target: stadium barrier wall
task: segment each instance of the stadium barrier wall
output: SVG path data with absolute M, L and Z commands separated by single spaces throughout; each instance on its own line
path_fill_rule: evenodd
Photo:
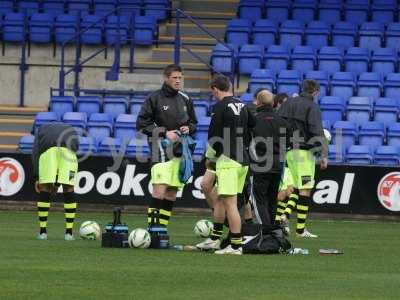
M 400 216 L 400 168 L 368 166 L 332 165 L 326 170 L 322 171 L 317 170 L 316 181 L 311 210 L 312 212 L 342 214 L 375 215 Z M 128 205 L 145 205 L 150 197 L 151 187 L 149 180 L 149 164 L 141 162 L 133 158 L 122 158 L 118 161 L 110 157 L 91 156 L 80 163 L 76 186 L 77 202 Z M 30 155 L 14 153 L 0 153 L 0 206 L 2 200 L 13 201 L 37 201 L 37 195 L 34 190 Z M 195 162 L 195 172 L 192 182 L 185 187 L 182 193 L 179 193 L 176 206 L 195 208 L 203 208 L 207 207 L 204 197 L 200 189 L 200 184 L 204 168 L 202 164 Z

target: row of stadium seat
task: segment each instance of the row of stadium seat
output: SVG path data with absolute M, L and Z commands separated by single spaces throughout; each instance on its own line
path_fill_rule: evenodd
M 314 51 L 313 47 L 305 46 L 297 46 L 291 51 L 283 46 L 271 45 L 266 49 L 261 45 L 244 45 L 239 49 L 233 46 L 231 49 L 221 44 L 217 44 L 213 49 L 211 57 L 211 63 L 216 71 L 224 73 L 231 73 L 237 71 L 241 74 L 250 75 L 253 70 L 265 67 L 275 72 L 285 69 L 292 69 L 304 72 L 315 70 L 325 71 L 330 74 L 341 71 L 353 72 L 356 76 L 363 72 L 377 72 L 383 75 L 399 71 L 399 55 L 393 48 L 378 48 L 371 52 L 367 48 L 351 47 L 345 52 L 336 47 L 323 47 L 318 51 Z
M 342 20 L 346 20 L 356 23 L 364 22 L 368 20 L 385 23 L 393 22 L 398 16 L 398 5 L 396 0 L 375 0 L 370 2 L 369 0 L 349 0 L 345 1 L 337 0 L 296 0 L 292 1 L 286 0 L 241 0 L 239 4 L 237 15 L 241 18 L 246 18 L 254 21 L 264 17 L 273 19 L 280 22 L 284 21 L 290 18 L 307 22 L 316 19 L 323 20 L 332 24 Z
M 130 113 L 130 114 L 137 115 L 145 99 L 144 97 L 140 98 L 134 98 L 130 101 L 123 97 L 104 97 L 103 99 L 97 96 L 82 96 L 78 97 L 66 96 L 54 96 L 50 98 L 49 109 L 50 111 L 56 113 L 58 119 L 67 112 L 80 112 L 85 113 L 89 117 L 94 113 L 98 113 L 103 112 L 109 114 L 115 120 L 118 115 Z M 209 102 L 205 100 L 195 100 L 194 107 L 198 118 L 209 116 Z
M 85 44 L 102 44 L 113 45 L 119 37 L 121 43 L 126 44 L 128 40 L 133 38 L 136 44 L 145 45 L 151 45 L 158 35 L 158 27 L 154 18 L 147 16 L 137 16 L 133 20 L 126 16 L 109 16 L 105 22 L 102 21 L 102 17 L 98 15 L 89 15 L 85 16 L 80 20 L 78 16 L 65 14 L 59 15 L 55 18 L 49 14 L 33 14 L 27 22 L 24 15 L 20 13 L 8 13 L 2 21 L 2 37 L 4 41 L 11 42 L 22 42 L 26 40 L 35 43 L 49 43 L 54 41 L 59 44 L 69 41 L 74 42 L 74 38 L 78 32 L 84 28 L 92 26 L 91 28 L 81 34 L 80 40 Z
M 129 16 L 133 14 L 138 15 L 150 16 L 157 20 L 165 20 L 169 14 L 167 9 L 171 7 L 171 0 L 21 0 L 19 1 L 3 0 L 0 3 L 0 14 L 5 14 L 13 12 L 18 12 L 30 16 L 34 14 L 43 12 L 51 15 L 54 17 L 65 13 L 84 16 L 90 14 L 103 16 L 112 12 L 119 6 L 124 5 L 134 6 L 135 8 L 129 9 L 125 8 L 120 10 L 120 14 Z
M 375 22 L 368 22 L 360 24 L 360 29 L 354 24 L 347 22 L 339 22 L 334 24 L 332 29 L 325 21 L 311 21 L 306 25 L 300 21 L 294 20 L 286 20 L 279 26 L 275 21 L 267 19 L 262 19 L 255 22 L 254 27 L 250 20 L 244 19 L 233 19 L 228 24 L 226 30 L 226 41 L 233 44 L 242 45 L 251 43 L 263 45 L 280 44 L 291 48 L 302 44 L 311 46 L 315 49 L 330 45 L 336 46 L 344 49 L 358 45 L 372 50 L 376 48 L 385 46 L 394 48 L 398 50 L 400 48 L 400 44 L 398 40 L 400 35 L 400 23 L 389 23 L 386 29 L 383 24 Z

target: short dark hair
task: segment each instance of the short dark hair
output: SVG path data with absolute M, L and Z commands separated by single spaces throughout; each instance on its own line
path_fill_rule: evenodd
M 164 76 L 168 77 L 174 72 L 181 72 L 182 74 L 182 68 L 178 65 L 174 64 L 170 64 L 165 67 L 163 72 Z
M 210 87 L 211 89 L 215 88 L 219 90 L 220 91 L 227 92 L 230 90 L 231 84 L 229 78 L 223 75 L 218 75 L 213 77 L 210 83 Z
M 310 79 L 307 79 L 303 81 L 302 90 L 302 92 L 307 94 L 311 95 L 316 92 L 319 91 L 320 91 L 320 86 L 318 82 L 314 80 Z
M 274 100 L 274 104 L 275 106 L 279 104 L 281 104 L 285 101 L 284 100 L 289 98 L 288 94 L 286 93 L 279 93 L 275 95 Z

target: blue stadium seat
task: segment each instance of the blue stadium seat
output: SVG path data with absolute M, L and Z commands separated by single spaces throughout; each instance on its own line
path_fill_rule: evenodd
M 354 24 L 347 22 L 336 22 L 332 31 L 332 46 L 334 46 L 343 49 L 341 50 L 345 50 L 355 45 L 355 41 L 357 33 L 357 26 Z
M 254 22 L 262 18 L 263 11 L 264 5 L 264 0 L 259 0 L 243 1 L 243 0 L 239 2 L 238 13 L 239 18 L 243 19 L 247 19 L 253 22 Z
M 82 17 L 89 14 L 91 0 L 68 0 L 67 2 L 67 6 L 68 14 L 74 15 L 78 16 L 78 15 Z
M 86 130 L 87 121 L 87 117 L 86 113 L 78 112 L 68 112 L 64 113 L 63 118 L 62 117 L 63 122 L 69 124 L 75 128 L 79 135 L 83 135 L 84 130 Z
M 333 130 L 331 131 L 332 137 L 332 144 L 336 144 L 340 146 L 341 146 L 344 151 L 348 149 L 348 148 L 356 143 L 356 141 L 358 134 L 358 128 L 356 124 L 356 123 L 348 121 L 337 121 L 333 126 Z
M 305 78 L 306 79 L 312 79 L 317 81 L 320 85 L 320 96 L 319 94 L 320 99 L 328 94 L 329 84 L 329 77 L 327 72 L 323 71 L 310 71 L 306 73 Z
M 369 97 L 373 99 L 374 100 L 380 97 L 382 92 L 382 85 L 381 76 L 379 73 L 375 73 L 371 72 L 372 73 L 361 73 L 358 80 L 357 84 L 358 90 L 357 95 L 360 96 Z
M 198 118 L 198 120 L 197 129 L 201 131 L 207 131 L 209 127 L 211 119 L 210 117 L 200 117 L 202 118 Z
M 196 141 L 201 141 L 205 143 L 207 142 L 208 138 L 208 132 L 203 130 L 201 131 L 197 131 L 195 137 L 196 135 Z
M 124 6 L 127 8 L 119 11 L 120 15 L 125 16 L 130 18 L 134 15 L 136 16 L 140 16 L 141 12 L 142 2 L 142 0 L 119 0 L 119 4 L 120 6 Z M 129 6 L 129 10 L 128 8 Z
M 263 45 L 266 47 L 275 44 L 276 37 L 277 33 L 277 29 L 278 27 L 276 22 L 272 20 L 263 19 L 259 19 L 261 20 L 256 21 L 252 31 L 253 38 L 253 42 L 254 44 Z
M 345 102 L 347 102 L 349 98 L 353 96 L 355 88 L 355 84 L 353 74 L 349 72 L 337 72 L 333 74 L 331 82 L 330 91 L 331 96 L 338 96 L 342 98 Z
M 251 103 L 253 101 L 254 95 L 253 93 L 244 93 L 240 96 L 240 100 L 245 103 Z
M 344 16 L 346 21 L 349 22 L 359 25 L 364 22 L 367 22 L 369 13 L 369 0 L 348 0 L 344 5 Z
M 384 24 L 388 24 L 394 21 L 395 15 L 398 10 L 397 4 L 397 0 L 374 0 L 371 7 L 372 21 L 374 22 L 378 22 Z
M 151 45 L 158 35 L 157 28 L 157 24 L 154 18 L 150 16 L 136 16 L 135 18 L 134 31 L 134 38 L 135 44 L 140 45 Z
M 54 23 L 54 18 L 52 15 L 44 13 L 32 14 L 29 24 L 29 40 L 34 43 L 50 43 L 52 39 L 52 35 Z
M 57 16 L 65 13 L 65 1 L 63 0 L 43 0 L 43 12 L 47 14 L 54 16 L 52 17 L 54 18 Z
M 318 50 L 323 47 L 328 45 L 330 34 L 330 29 L 327 23 L 320 21 L 313 21 L 308 23 L 307 27 L 305 30 L 305 41 L 306 45 L 312 46 L 314 49 Z
M 280 29 L 280 45 L 285 46 L 291 49 L 302 44 L 302 40 L 304 32 L 304 25 L 302 22 L 294 20 L 287 20 L 282 23 Z
M 32 135 L 26 135 L 20 138 L 18 149 L 23 153 L 24 153 L 28 154 L 31 153 L 34 145 L 34 141 L 35 137 Z
M 315 52 L 311 46 L 296 46 L 293 50 L 291 58 L 292 64 L 292 69 L 300 71 L 304 73 L 310 71 L 314 70 L 314 69 L 316 62 Z
M 335 24 L 341 20 L 342 5 L 342 1 L 340 0 L 320 0 L 318 12 L 319 14 L 319 20 L 322 20 L 328 24 L 332 25 Z
M 43 124 L 46 124 L 51 122 L 58 121 L 60 120 L 58 116 L 55 112 L 40 112 L 36 115 L 33 127 L 34 129 L 34 133 L 36 132 L 39 127 Z
M 293 2 L 292 9 L 292 18 L 306 23 L 311 21 L 315 19 L 314 18 L 318 4 L 318 1 L 314 0 L 296 0 Z
M 259 45 L 243 45 L 239 52 L 238 59 L 239 73 L 242 74 L 250 75 L 255 69 L 260 69 L 262 65 L 264 50 L 263 46 Z
M 398 59 L 397 58 L 396 50 L 392 48 L 378 48 L 374 50 L 371 60 L 372 72 L 376 72 L 382 75 L 382 76 L 386 76 L 387 74 L 396 72 Z
M 3 23 L 3 40 L 9 42 L 22 42 L 25 40 L 24 21 L 25 18 L 23 13 L 8 13 L 5 17 Z
M 70 44 L 71 43 L 75 41 L 69 39 L 73 39 L 77 32 L 77 23 L 78 19 L 76 15 L 64 14 L 57 16 L 55 24 L 55 39 L 58 44 L 66 43 L 68 40 Z
M 343 149 L 342 148 L 340 145 L 328 145 L 328 159 L 330 164 L 334 163 L 343 163 L 345 158 Z
M 102 124 L 103 123 L 108 123 L 113 129 L 114 120 L 112 116 L 106 113 L 92 113 L 89 118 L 89 122 L 94 123 Z
M 358 75 L 364 72 L 368 72 L 369 60 L 369 50 L 365 48 L 354 47 L 350 47 L 347 51 L 345 56 L 344 57 L 345 70 L 348 72 L 352 72 L 354 75 Z
M 379 98 L 375 101 L 374 114 L 374 120 L 380 122 L 384 123 L 386 127 L 387 127 L 393 123 L 397 122 L 398 116 L 400 111 L 395 99 L 385 98 Z
M 388 98 L 398 99 L 400 95 L 400 74 L 396 73 L 391 73 L 386 76 L 386 78 L 384 84 L 384 96 Z
M 74 98 L 71 96 L 52 96 L 50 100 L 49 106 L 49 110 L 56 113 L 59 118 L 64 115 L 65 112 L 72 112 L 74 109 Z
M 10 0 L 3 0 L 5 1 L 0 1 L 0 12 L 1 14 L 5 14 L 10 13 L 14 11 L 14 1 Z
M 169 14 L 167 9 L 169 8 L 170 4 L 168 0 L 143 0 L 144 14 L 145 16 L 150 17 L 151 17 L 158 22 L 159 21 L 163 21 L 167 19 Z
M 393 123 L 388 126 L 387 135 L 387 144 L 391 146 L 395 146 L 400 152 L 400 123 Z
M 99 113 L 101 109 L 101 102 L 100 97 L 96 96 L 81 96 L 76 98 L 76 108 L 78 112 L 83 112 L 87 114 L 89 118 L 92 113 Z
M 362 124 L 361 123 L 359 134 L 359 141 L 360 145 L 368 145 L 371 149 L 373 152 L 378 147 L 382 145 L 383 145 L 385 134 L 385 128 L 383 123 L 377 122 L 366 122 Z
M 400 162 L 399 152 L 397 148 L 392 146 L 381 146 L 376 149 L 374 156 L 374 163 L 378 165 L 399 166 Z
M 265 88 L 269 90 L 270 91 L 274 91 L 275 85 L 275 76 L 274 72 L 268 69 L 257 69 L 252 72 L 251 77 L 249 83 L 249 89 L 250 93 L 254 93 L 260 88 Z
M 266 18 L 279 22 L 283 22 L 287 20 L 288 20 L 291 3 L 290 1 L 286 0 L 266 0 L 265 6 L 266 10 Z
M 93 122 L 89 120 L 88 124 L 87 122 L 87 127 L 88 135 L 93 138 L 93 140 L 96 146 L 101 142 L 104 138 L 112 136 L 113 128 L 111 124 L 109 122 L 105 121 L 106 122 L 95 121 Z
M 98 45 L 102 44 L 102 35 L 104 26 L 102 18 L 102 16 L 98 15 L 88 15 L 84 16 L 81 23 L 81 27 L 82 29 L 90 27 L 90 28 L 81 34 L 81 37 L 82 43 L 87 44 Z
M 322 120 L 322 122 L 323 128 L 329 130 L 327 131 L 331 131 L 332 129 L 332 125 L 330 121 L 328 120 Z
M 103 112 L 106 113 L 110 114 L 115 119 L 121 114 L 126 114 L 128 110 L 128 104 L 126 99 L 122 97 L 105 97 L 103 103 Z
M 226 45 L 230 47 L 228 48 L 222 44 L 216 44 L 212 50 L 211 59 L 211 64 L 216 72 L 227 74 L 231 74 L 235 72 L 236 59 L 238 51 L 238 47 L 234 45 Z
M 136 129 L 136 125 L 137 115 L 127 114 L 120 114 L 116 119 L 116 121 L 114 127 L 114 133 L 115 137 L 121 139 L 121 141 L 126 141 L 127 144 L 131 139 L 135 138 Z
M 336 72 L 340 72 L 343 61 L 343 52 L 340 48 L 327 46 L 328 47 L 322 47 L 319 52 L 318 59 L 318 69 L 324 71 L 325 71 L 329 74 L 332 74 Z
M 271 70 L 276 73 L 282 70 L 288 69 L 289 62 L 290 58 L 289 52 L 287 48 L 283 46 L 274 45 L 270 45 L 272 46 L 269 46 L 265 54 L 264 59 L 264 63 L 266 68 Z
M 396 49 L 394 50 L 399 51 L 400 49 L 400 23 L 393 23 L 389 24 L 385 33 L 386 45 L 386 47 Z
M 208 106 L 205 105 L 201 103 L 194 103 L 194 108 L 196 115 L 197 118 L 206 117 L 208 113 Z
M 119 35 L 120 42 L 123 46 L 127 43 L 129 32 L 129 30 L 131 26 L 129 17 L 125 15 L 120 16 L 116 16 L 112 15 L 107 17 L 107 20 L 104 26 L 105 26 L 105 39 L 106 45 L 111 46 L 115 44 L 117 40 L 117 39 Z M 119 28 L 119 33 L 118 30 L 118 26 Z
M 347 120 L 350 121 L 360 124 L 369 121 L 372 111 L 372 107 L 371 98 L 367 97 L 350 97 L 349 100 L 347 108 Z
M 106 137 L 106 138 L 101 141 L 97 149 L 97 153 L 101 155 L 108 156 L 112 156 L 115 152 L 121 155 L 122 154 L 123 155 L 124 153 L 120 153 L 121 147 L 121 140 L 117 138 Z
M 234 19 L 230 21 L 229 22 L 226 29 L 226 39 L 227 43 L 233 44 L 241 46 L 242 45 L 249 44 L 251 32 L 252 24 L 250 20 L 246 19 Z
M 129 105 L 130 107 L 130 113 L 134 115 L 138 115 L 141 109 L 143 103 L 142 101 L 138 101 L 132 100 Z
M 115 10 L 118 3 L 118 0 L 93 0 L 94 6 L 94 14 L 100 16 L 104 16 L 110 13 Z
M 338 121 L 342 120 L 343 115 L 346 107 L 345 103 L 343 99 L 339 97 L 328 96 L 324 96 L 326 97 L 321 98 L 320 103 L 321 115 L 323 120 L 327 120 L 331 122 L 332 124 Z
M 18 11 L 19 13 L 23 13 L 25 16 L 29 17 L 34 14 L 37 14 L 39 11 L 39 6 L 40 2 L 36 0 L 21 0 L 23 1 L 18 1 Z
M 129 156 L 133 157 L 142 156 L 148 156 L 150 153 L 150 149 L 148 143 L 147 136 L 138 132 L 138 133 L 135 134 L 135 138 L 131 139 L 127 146 L 126 151 L 126 155 Z
M 354 145 L 349 148 L 347 153 L 346 156 L 346 162 L 350 164 L 368 165 L 372 164 L 373 160 L 371 153 L 371 151 L 369 147 L 364 145 Z
M 286 93 L 290 95 L 297 93 L 297 95 L 300 91 L 301 77 L 302 77 L 300 72 L 296 70 L 281 70 L 279 74 L 276 82 L 277 86 L 277 93 Z
M 384 28 L 383 24 L 375 22 L 367 22 L 362 24 L 359 33 L 359 47 L 366 48 L 370 50 L 374 50 L 381 47 L 382 45 L 383 38 L 384 32 Z
M 77 154 L 80 155 L 88 155 L 93 154 L 97 152 L 97 146 L 93 138 L 89 137 L 79 136 L 79 148 Z

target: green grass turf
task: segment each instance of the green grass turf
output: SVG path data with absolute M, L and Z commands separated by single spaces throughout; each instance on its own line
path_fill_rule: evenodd
M 310 249 L 310 256 L 276 256 L 221 256 L 199 252 L 182 252 L 163 250 L 102 249 L 99 242 L 78 240 L 69 243 L 63 240 L 64 221 L 62 213 L 49 213 L 49 241 L 35 241 L 37 227 L 36 212 L 0 212 L 0 299 L 227 299 L 400 299 L 399 223 L 324 221 L 311 221 L 309 227 L 321 237 L 315 240 L 292 239 L 295 246 Z M 169 231 L 174 243 L 192 244 L 198 241 L 192 234 L 192 229 L 197 218 L 188 216 L 174 216 Z M 82 213 L 77 220 L 77 225 L 86 220 L 96 220 L 102 227 L 111 219 L 111 215 L 102 214 Z M 124 215 L 123 219 L 132 228 L 145 226 L 143 216 Z M 319 248 L 336 248 L 344 250 L 345 254 L 341 256 L 321 256 L 317 254 Z

